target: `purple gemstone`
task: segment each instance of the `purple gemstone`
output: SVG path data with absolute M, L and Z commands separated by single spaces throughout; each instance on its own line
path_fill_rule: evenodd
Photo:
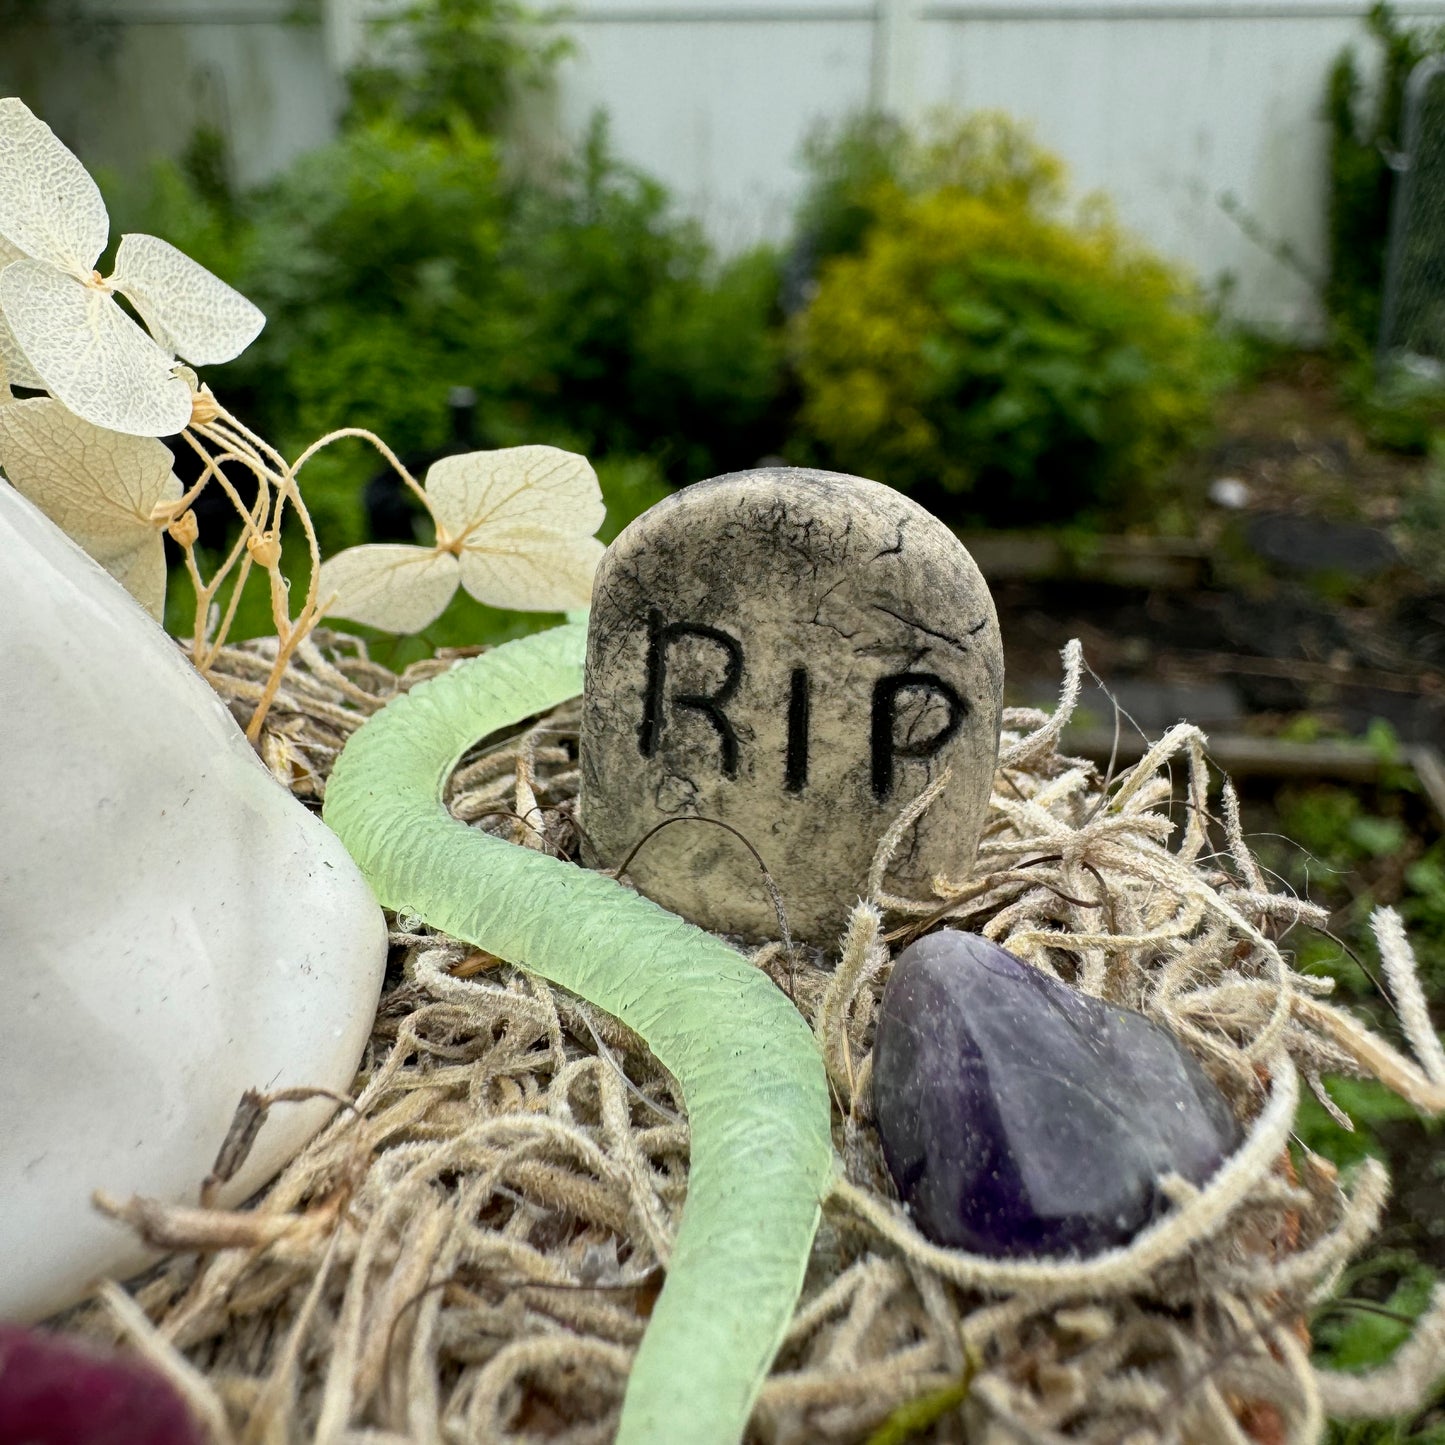
M 50 1333 L 0 1323 L 0 1445 L 201 1445 L 203 1435 L 180 1395 L 160 1374 L 145 1364 Z
M 884 1153 L 898 1190 L 921 1232 L 940 1244 L 995 1256 L 1087 1255 L 1126 1242 L 1166 1207 L 1156 1182 L 1171 1171 L 1202 1185 L 1236 1146 L 1240 1135 L 1228 1104 L 1194 1059 L 1164 1030 L 1136 1012 L 1079 994 L 976 935 L 944 930 L 921 939 L 900 953 L 882 999 L 873 1060 L 874 1105 Z

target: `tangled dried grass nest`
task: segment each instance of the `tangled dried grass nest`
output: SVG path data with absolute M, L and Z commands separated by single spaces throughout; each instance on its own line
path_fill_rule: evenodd
M 1318 1092 L 1323 1071 L 1378 1077 L 1424 1111 L 1445 1109 L 1445 1063 L 1398 919 L 1382 911 L 1375 929 L 1413 1060 L 1325 1001 L 1329 982 L 1295 973 L 1278 939 L 1291 927 L 1324 922 L 1313 905 L 1269 890 L 1245 842 L 1227 783 L 1219 821 L 1227 849 L 1211 853 L 1204 736 L 1181 724 L 1117 779 L 1057 750 L 1079 689 L 1082 657 L 1071 643 L 1059 709 L 1008 711 L 988 824 L 973 878 L 936 881 L 938 899 L 906 901 L 881 893 L 884 859 L 929 795 L 898 820 L 835 958 L 767 943 L 751 959 L 792 993 L 819 1040 L 834 1090 L 839 1167 L 801 1302 L 750 1426 L 757 1441 L 957 1440 L 1226 1442 L 1318 1439 L 1327 1413 L 1383 1416 L 1421 1397 L 1445 1366 L 1445 1289 L 1387 1368 L 1368 1376 L 1326 1376 L 1310 1366 L 1303 1320 L 1378 1225 L 1389 1181 L 1375 1160 L 1342 1181 L 1330 1163 L 1289 1143 L 1300 1077 Z M 129 1293 L 111 1284 L 69 1326 L 128 1338 L 181 1386 L 220 1442 L 607 1441 L 687 1186 L 688 1132 L 676 1086 L 632 1033 L 596 1009 L 401 915 L 392 923 L 393 968 L 348 1107 L 245 1212 L 131 1202 L 117 1212 L 171 1254 Z M 1172 1180 L 1174 1209 L 1130 1246 L 1083 1262 L 992 1262 L 929 1245 L 892 1199 L 869 1114 L 872 1025 L 894 948 L 948 907 L 947 916 L 1085 991 L 1143 1010 L 1192 1047 L 1249 1128 L 1243 1148 L 1203 1191 Z M 293 659 L 260 744 L 266 764 L 301 798 L 316 801 L 345 738 L 391 696 L 452 663 L 445 655 L 396 677 L 350 639 L 320 634 Z M 479 745 L 450 781 L 449 804 L 456 816 L 529 846 L 571 853 L 576 782 L 576 708 L 565 707 L 511 736 Z M 243 715 L 270 668 L 263 643 L 226 650 L 212 681 Z M 1182 825 L 1170 767 L 1183 765 Z

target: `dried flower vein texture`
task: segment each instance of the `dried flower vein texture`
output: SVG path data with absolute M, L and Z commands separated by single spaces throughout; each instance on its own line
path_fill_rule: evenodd
M 591 535 L 602 522 L 606 513 L 594 472 L 579 455 L 544 446 L 526 446 L 443 458 L 428 471 L 427 489 L 436 519 L 453 537 L 479 525 L 492 529 L 539 527 L 545 531 L 563 530 Z
M 172 454 L 159 440 L 111 432 L 78 418 L 57 401 L 45 398 L 14 402 L 0 409 L 0 464 L 11 483 L 118 580 L 158 621 L 163 613 L 166 578 L 162 537 L 152 514 L 159 504 L 179 501 L 183 487 L 172 471 Z
M 19 99 L 0 99 L 0 234 L 7 246 L 0 278 L 0 351 L 20 384 L 40 383 L 79 416 L 101 427 L 142 436 L 168 435 L 182 430 L 190 419 L 191 386 L 174 368 L 177 355 L 198 365 L 229 360 L 246 347 L 265 323 L 258 308 L 167 243 L 142 234 L 121 239 L 115 275 L 103 282 L 93 270 L 108 238 L 109 222 L 99 190 L 76 158 Z M 151 329 L 151 336 L 122 311 L 113 295 L 117 290 L 130 299 Z
M 21 253 L 68 272 L 83 273 L 93 268 L 108 239 L 109 221 L 99 189 L 76 157 L 56 138 L 50 128 L 16 98 L 0 99 L 0 233 Z
M 458 584 L 483 604 L 520 610 L 563 611 L 586 606 L 603 545 L 592 536 L 606 514 L 595 472 L 583 456 L 544 446 L 525 446 L 444 458 L 428 469 L 423 498 L 437 526 L 437 541 L 431 548 L 398 544 L 370 544 L 340 552 L 323 565 L 317 590 L 328 613 L 395 632 L 416 632 L 433 622 L 450 602 Z
M 44 383 L 29 363 L 4 318 L 0 312 L 0 404 L 9 399 L 7 386 L 14 385 L 43 389 Z M 23 253 L 0 234 L 0 271 L 4 270 L 8 265 L 23 258 Z
M 460 575 L 457 559 L 449 552 L 438 553 L 403 544 L 369 544 L 341 552 L 323 564 L 318 593 L 323 599 L 334 593 L 336 600 L 328 610 L 363 623 L 403 633 L 418 632 L 439 616 L 454 595 Z
M 128 298 L 144 320 L 156 341 L 164 348 L 194 365 L 219 364 L 234 358 L 254 339 L 264 321 L 259 310 L 249 301 L 168 242 L 146 234 L 127 234 L 121 239 L 110 284 Z

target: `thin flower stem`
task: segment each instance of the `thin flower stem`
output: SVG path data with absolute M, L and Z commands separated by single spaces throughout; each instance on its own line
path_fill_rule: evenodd
M 260 536 L 271 504 L 269 468 L 246 442 L 239 446 L 228 437 L 206 426 L 184 430 L 181 435 L 206 465 L 202 477 L 188 495 L 191 502 L 211 479 L 218 481 L 242 520 L 242 531 L 235 544 L 208 584 L 203 582 L 192 557 L 188 555 L 187 564 L 197 596 L 197 609 L 193 627 L 192 660 L 203 676 L 214 663 L 234 621 L 251 562 L 247 544 L 254 536 Z M 248 508 L 223 470 L 224 460 L 234 460 L 251 470 L 259 482 L 255 506 Z M 214 640 L 207 637 L 207 625 L 211 606 L 222 584 L 239 562 L 241 566 Z M 198 432 L 222 450 L 220 455 L 211 455 L 193 433 Z
M 248 467 L 259 481 L 255 510 L 246 509 L 214 459 L 188 434 L 189 443 L 206 461 L 207 471 L 196 491 L 213 476 L 219 478 L 245 521 L 242 537 L 207 589 L 202 589 L 206 611 L 222 580 L 239 561 L 241 567 L 215 638 L 203 657 L 199 640 L 195 651 L 203 670 L 215 662 L 234 620 L 242 591 L 256 556 L 249 543 L 261 538 L 275 545 L 276 553 L 263 565 L 268 577 L 272 619 L 278 642 L 277 654 L 246 732 L 254 746 L 292 655 L 314 628 L 321 614 L 316 606 L 321 557 L 314 524 L 296 481 L 297 470 L 329 437 L 310 448 L 294 466 L 288 466 L 277 450 L 218 404 L 216 419 L 192 429 L 222 453 Z M 306 538 L 310 565 L 306 598 L 294 621 L 290 614 L 290 584 L 280 566 L 281 536 L 287 500 L 292 503 Z M 415 490 L 416 485 L 394 454 L 370 433 L 358 432 L 381 450 Z
M 191 651 L 192 661 L 202 673 L 201 658 L 205 643 L 205 620 L 208 614 L 211 592 L 204 583 L 194 556 L 194 542 L 184 544 L 184 563 L 195 593 L 196 600 Z
M 179 518 L 189 509 L 211 480 L 220 474 L 220 458 L 207 457 L 205 467 L 198 481 L 188 490 L 183 495 L 174 506 L 172 520 Z
M 272 467 L 264 456 L 249 440 L 214 422 L 209 422 L 194 429 L 221 448 L 223 452 L 244 462 L 254 471 L 264 472 L 267 481 L 273 485 L 279 485 L 285 473 L 285 465 L 278 457 L 279 467 Z
M 259 452 L 263 452 L 271 458 L 280 472 L 284 473 L 287 469 L 284 459 L 278 451 L 261 437 L 247 427 L 227 409 L 217 403 L 218 413 L 216 420 L 213 424 L 236 434 L 238 440 L 244 440 Z
M 199 668 L 203 675 L 210 671 L 223 647 L 238 608 L 241 596 L 252 565 L 252 559 L 249 553 L 243 553 L 226 610 L 218 626 L 216 634 Z
M 259 742 L 262 726 L 279 689 L 291 656 L 314 624 L 315 617 L 306 618 L 304 611 L 295 626 L 288 625 L 288 636 L 282 641 L 278 635 L 279 644 L 276 657 L 261 696 L 246 729 L 246 738 L 254 746 Z
M 227 607 L 200 668 L 203 675 L 210 669 L 224 644 L 235 616 L 252 561 L 247 545 L 249 538 L 256 534 L 253 525 L 243 530 L 224 562 L 214 575 L 208 593 L 209 600 L 216 596 L 222 583 L 234 567 L 239 566 Z
M 289 592 L 289 581 L 280 570 L 279 561 L 264 564 L 268 579 L 273 626 L 279 641 L 284 645 L 291 631 Z
M 246 736 L 254 744 L 258 742 L 262 726 L 292 656 L 319 622 L 321 613 L 314 603 L 320 564 L 315 539 L 308 514 L 298 499 L 298 515 L 302 517 L 312 552 L 313 563 L 307 598 L 293 623 L 288 617 L 285 632 L 278 626 L 278 650 L 262 695 L 247 727 Z M 268 569 L 271 574 L 273 602 L 279 590 L 285 596 L 286 583 L 277 564 Z
M 221 468 L 224 457 L 213 457 L 203 448 L 189 428 L 181 433 L 205 465 L 200 479 L 183 497 L 176 514 L 180 514 L 194 502 L 211 480 L 217 479 L 243 520 L 243 536 L 224 564 L 207 585 L 202 578 L 194 556 L 194 544 L 187 544 L 185 550 L 185 564 L 196 595 L 196 607 L 192 631 L 192 662 L 204 676 L 214 658 L 214 651 L 207 657 L 207 626 L 211 604 L 225 576 L 234 564 L 237 552 L 243 545 L 254 520 Z
M 271 519 L 270 535 L 280 542 L 285 503 L 288 496 L 293 500 L 299 515 L 305 514 L 302 526 L 309 528 L 309 515 L 295 483 L 295 468 L 288 466 L 279 453 L 261 438 L 244 427 L 236 418 L 217 404 L 219 417 L 205 427 L 207 435 L 255 468 L 263 467 L 270 482 L 276 488 L 277 494 Z M 275 469 L 268 465 L 261 449 L 275 462 Z M 313 558 L 314 565 L 319 566 L 319 554 Z
M 303 613 L 316 612 L 316 606 L 321 560 L 319 542 L 312 519 L 302 500 L 293 468 L 287 476 L 288 487 L 294 496 L 297 513 L 306 537 L 310 562 L 310 572 L 307 591 L 303 606 Z
M 294 469 L 288 468 L 277 481 L 277 497 L 272 519 L 271 534 L 279 540 L 281 534 L 284 510 L 287 499 L 291 500 L 307 536 L 313 571 L 319 570 L 320 560 L 309 512 L 305 505 L 296 482 Z
M 294 478 L 309 459 L 319 451 L 336 440 L 353 437 L 367 441 L 376 448 L 430 512 L 430 504 L 426 493 L 392 449 L 371 431 L 361 428 L 342 428 L 327 434 L 314 442 L 304 450 L 290 469 Z
M 247 521 L 250 531 L 243 541 L 267 537 L 266 519 L 275 509 L 275 524 L 270 533 L 279 548 L 280 534 L 281 493 L 288 480 L 287 474 L 273 471 L 258 451 L 247 441 L 211 424 L 197 428 L 209 440 L 224 449 L 225 454 L 250 469 L 258 483 L 258 495 L 254 512 L 247 512 L 233 493 L 231 498 Z M 284 603 L 278 615 L 273 586 L 273 614 L 278 635 L 283 637 L 289 622 L 289 612 Z M 273 504 L 272 486 L 277 489 L 277 498 Z
M 223 563 L 213 575 L 209 584 L 202 585 L 200 575 L 188 552 L 187 563 L 197 594 L 197 613 L 194 626 L 193 662 L 203 676 L 208 672 L 221 648 L 234 617 L 251 560 L 246 548 L 247 540 L 253 533 L 249 526 L 241 534 Z M 228 606 L 213 643 L 207 648 L 207 623 L 210 607 L 226 577 L 240 558 L 242 564 Z
M 245 524 L 259 530 L 259 523 L 269 509 L 269 497 L 270 481 L 263 464 L 238 452 L 228 451 L 219 458 L 213 458 L 200 444 L 190 428 L 180 434 L 208 466 L 231 458 L 248 467 L 261 483 L 255 509 L 247 507 L 219 464 L 215 465 L 214 478 L 225 492 Z M 207 428 L 201 428 L 202 435 L 206 433 Z
M 295 467 L 287 467 L 278 485 L 271 535 L 279 542 L 285 502 L 290 497 L 306 538 L 310 566 L 305 599 L 294 621 L 289 616 L 289 583 L 281 572 L 278 559 L 269 566 L 274 615 L 279 607 L 285 618 L 277 617 L 278 650 L 265 688 L 247 728 L 248 739 L 254 744 L 258 741 L 264 721 L 292 655 L 310 634 L 320 619 L 320 612 L 316 605 L 321 563 L 319 544 L 313 521 L 296 482 Z

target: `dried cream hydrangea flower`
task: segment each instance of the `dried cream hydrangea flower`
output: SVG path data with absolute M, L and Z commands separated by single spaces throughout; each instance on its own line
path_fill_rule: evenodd
M 322 564 L 318 590 L 325 612 L 398 633 L 413 633 L 427 626 L 445 610 L 459 584 L 478 601 L 504 609 L 560 611 L 587 606 L 602 544 L 591 535 L 603 523 L 605 509 L 596 475 L 585 457 L 546 446 L 526 446 L 443 458 L 428 469 L 423 499 L 437 526 L 434 547 L 372 543 L 344 551 Z
M 0 365 L 0 466 L 11 483 L 113 576 L 159 621 L 163 615 L 166 581 L 162 533 L 184 491 L 172 468 L 172 455 L 162 441 L 105 430 L 76 416 L 53 399 L 12 400 Z
M 177 355 L 196 365 L 224 362 L 236 356 L 259 333 L 265 318 L 251 303 L 168 243 L 148 235 L 124 235 L 117 250 L 114 274 L 103 280 L 94 267 L 109 238 L 109 221 L 99 190 L 80 162 L 20 100 L 0 100 L 0 352 L 16 385 L 41 385 L 80 418 L 113 431 L 151 438 L 180 432 L 191 419 L 191 387 L 176 370 Z M 150 335 L 126 314 L 114 298 L 122 293 L 144 320 Z
M 0 365 L 8 375 L 8 384 L 43 390 L 45 384 L 29 364 L 0 312 Z M 23 259 L 23 253 L 11 245 L 0 234 L 0 272 L 12 262 Z M 0 395 L 0 402 L 9 398 Z

